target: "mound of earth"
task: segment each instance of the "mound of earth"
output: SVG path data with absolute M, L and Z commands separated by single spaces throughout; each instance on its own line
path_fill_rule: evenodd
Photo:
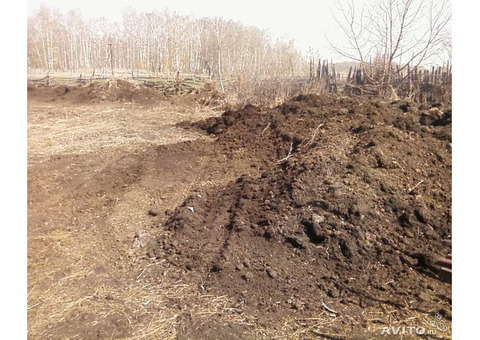
M 60 85 L 45 87 L 36 87 L 30 84 L 27 88 L 28 97 L 48 101 L 63 100 L 81 104 L 85 103 L 112 102 L 135 102 L 144 103 L 157 101 L 163 97 L 162 94 L 141 84 L 119 79 L 113 79 L 105 82 L 95 82 L 85 86 L 81 85 L 75 86 Z
M 96 81 L 86 85 L 80 84 L 76 86 L 63 85 L 45 86 L 37 86 L 30 84 L 27 87 L 28 98 L 50 102 L 53 101 L 66 101 L 78 104 L 92 104 L 102 102 L 133 102 L 143 104 L 156 103 L 160 101 L 172 100 L 172 98 L 178 98 L 176 105 L 180 103 L 186 105 L 197 104 L 203 106 L 220 106 L 225 104 L 223 97 L 215 88 L 213 84 L 209 83 L 205 83 L 203 87 L 190 89 L 190 91 L 176 94 L 176 92 L 168 92 L 151 87 L 139 82 L 119 79 L 112 79 L 105 81 Z
M 384 305 L 421 311 L 438 311 L 441 307 L 448 312 L 451 308 L 451 285 L 440 278 L 432 265 L 435 257 L 449 253 L 442 241 L 451 237 L 451 109 L 437 108 L 440 112 L 432 116 L 430 108 L 405 102 L 384 102 L 379 99 L 363 97 L 323 97 L 310 95 L 297 97 L 274 109 L 266 110 L 251 106 L 197 123 L 193 126 L 216 136 L 216 144 L 224 155 L 241 152 L 245 159 L 260 170 L 261 176 L 243 175 L 232 183 L 200 192 L 190 197 L 173 212 L 165 224 L 159 227 L 172 231 L 158 238 L 149 248 L 149 256 L 170 261 L 201 289 L 214 294 L 231 296 L 239 303 L 237 308 L 277 320 L 282 315 L 298 314 L 314 316 L 327 308 L 362 323 L 362 309 Z
M 79 96 L 80 101 L 93 102 L 103 101 L 120 102 L 139 102 L 152 101 L 159 98 L 159 93 L 140 84 L 119 79 L 108 80 L 106 83 L 94 83 L 89 86 L 86 91 Z

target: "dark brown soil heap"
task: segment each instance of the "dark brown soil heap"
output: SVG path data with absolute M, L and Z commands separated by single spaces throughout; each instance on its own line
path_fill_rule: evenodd
M 226 155 L 240 151 L 260 170 L 261 176 L 243 175 L 233 183 L 192 196 L 176 209 L 163 227 L 172 231 L 170 238 L 160 237 L 150 250 L 150 255 L 170 261 L 186 272 L 188 277 L 204 289 L 215 294 L 234 297 L 242 309 L 276 318 L 291 313 L 314 315 L 327 306 L 337 312 L 361 319 L 361 309 L 385 304 L 399 309 L 406 308 L 421 311 L 438 311 L 442 305 L 451 310 L 451 286 L 440 279 L 431 265 L 435 257 L 449 252 L 441 240 L 451 237 L 451 110 L 439 106 L 433 114 L 429 107 L 418 106 L 405 102 L 385 102 L 375 98 L 323 97 L 310 95 L 297 97 L 272 110 L 262 110 L 252 106 L 198 123 L 197 127 L 217 136 L 216 146 Z
M 155 101 L 162 97 L 159 92 L 144 86 L 140 84 L 119 79 L 114 79 L 103 82 L 97 82 L 86 85 L 70 86 L 66 85 L 44 86 L 36 86 L 30 85 L 26 88 L 29 99 L 34 98 L 38 100 L 50 101 L 63 100 L 81 104 L 104 102 L 138 102 L 142 103 Z
M 93 104 L 103 102 L 132 102 L 142 104 L 153 104 L 163 101 L 175 101 L 175 104 L 210 106 L 220 106 L 225 104 L 223 97 L 211 83 L 205 83 L 204 86 L 197 89 L 192 88 L 189 92 L 177 95 L 153 88 L 144 85 L 140 82 L 118 79 L 113 79 L 104 81 L 95 81 L 89 84 L 84 85 L 80 84 L 72 86 L 68 85 L 60 85 L 44 86 L 29 84 L 27 87 L 27 92 L 28 98 L 47 102 L 58 101 L 65 101 L 77 104 Z

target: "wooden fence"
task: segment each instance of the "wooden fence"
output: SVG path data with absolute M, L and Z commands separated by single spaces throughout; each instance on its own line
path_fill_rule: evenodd
M 148 87 L 154 88 L 168 94 L 177 94 L 188 93 L 196 89 L 203 87 L 209 80 L 208 76 L 198 75 L 183 75 L 177 74 L 173 77 L 169 76 L 157 76 L 145 73 L 122 73 L 118 72 L 116 78 L 134 81 L 142 84 Z M 81 73 L 77 76 L 69 76 L 64 73 L 52 73 L 40 78 L 32 77 L 27 79 L 28 84 L 38 86 L 79 86 L 106 82 L 112 79 L 110 76 L 98 75 L 93 75 L 86 77 Z
M 265 95 L 264 91 L 275 92 L 275 86 L 279 91 L 288 95 L 303 91 L 319 93 L 332 92 L 342 92 L 350 94 L 365 94 L 386 96 L 392 99 L 402 98 L 420 102 L 426 102 L 430 103 L 441 102 L 447 103 L 451 102 L 452 88 L 452 66 L 450 62 L 444 67 L 432 67 L 428 69 L 417 67 L 412 68 L 408 65 L 401 69 L 397 65 L 395 72 L 391 72 L 390 79 L 386 82 L 379 81 L 381 72 L 371 63 L 362 67 L 358 66 L 350 67 L 347 74 L 346 67 L 342 68 L 343 73 L 338 71 L 336 65 L 331 61 L 310 59 L 309 76 L 297 77 L 278 77 L 270 79 L 244 79 L 240 76 L 225 76 L 223 80 L 226 88 L 231 91 L 245 92 L 244 86 L 250 87 L 250 92 L 258 91 Z M 147 86 L 155 88 L 169 94 L 188 92 L 203 85 L 208 82 L 215 82 L 219 80 L 203 74 L 180 74 L 162 75 L 147 73 L 143 71 L 115 70 L 115 77 L 137 81 Z M 95 82 L 107 82 L 112 76 L 104 73 L 84 76 L 90 72 L 86 71 L 75 76 L 72 74 L 47 72 L 45 77 L 33 77 L 41 72 L 31 72 L 27 83 L 39 86 L 72 85 L 83 85 Z
M 341 79 L 340 74 L 336 70 L 335 65 L 332 61 L 324 60 L 319 59 L 317 64 L 314 59 L 310 59 L 310 71 L 309 80 L 318 84 L 320 88 L 322 88 L 328 92 L 337 92 L 338 88 L 338 84 Z
M 376 66 L 371 63 L 362 67 L 351 67 L 346 80 L 345 88 L 345 92 L 361 94 L 371 94 L 375 95 L 388 93 L 399 98 L 404 98 L 419 102 L 429 102 L 427 103 L 441 102 L 450 103 L 452 92 L 452 65 L 448 62 L 446 66 L 440 67 L 432 67 L 428 69 L 421 67 L 411 67 L 407 65 L 401 69 L 397 64 L 396 70 L 390 74 L 390 79 L 386 81 L 378 80 L 382 78 L 379 73 L 375 68 Z

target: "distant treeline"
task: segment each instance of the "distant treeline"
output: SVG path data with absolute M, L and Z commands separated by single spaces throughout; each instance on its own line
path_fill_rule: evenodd
M 85 20 L 76 10 L 64 14 L 42 6 L 34 15 L 28 18 L 28 68 L 35 69 L 71 71 L 88 68 L 98 72 L 113 69 L 147 70 L 154 73 L 173 74 L 178 73 L 205 74 L 221 79 L 222 74 L 258 77 L 285 77 L 308 74 L 308 60 L 295 48 L 293 41 L 273 40 L 267 31 L 239 23 L 218 18 L 196 18 L 168 12 L 137 13 L 134 9 L 126 9 L 120 22 L 111 22 L 104 18 Z

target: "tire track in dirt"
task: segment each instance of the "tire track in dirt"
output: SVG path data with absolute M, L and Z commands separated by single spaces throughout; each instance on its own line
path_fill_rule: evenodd
M 143 295 L 155 295 L 158 307 L 167 300 L 168 289 L 162 283 L 148 294 L 138 286 L 149 282 L 149 270 L 145 271 L 150 262 L 145 257 L 145 246 L 166 217 L 163 213 L 176 207 L 188 196 L 205 188 L 227 182 L 235 178 L 244 170 L 241 164 L 236 167 L 228 168 L 224 157 L 218 158 L 209 140 L 196 142 L 195 147 L 189 142 L 152 148 L 131 154 L 86 155 L 57 157 L 48 162 L 43 162 L 29 168 L 29 288 L 32 292 L 29 296 L 29 305 L 33 306 L 29 311 L 30 333 L 32 338 L 48 338 L 60 334 L 69 337 L 79 335 L 85 338 L 97 336 L 128 337 L 143 333 L 151 322 L 144 321 L 152 312 L 147 308 L 141 308 Z M 160 213 L 157 217 L 148 216 L 149 209 Z M 164 319 L 172 318 L 175 314 L 166 310 Z M 52 214 L 63 212 L 53 224 Z M 58 174 L 45 179 L 45 174 L 53 173 Z M 42 228 L 41 221 L 48 223 L 48 228 Z M 141 238 L 141 244 L 135 245 L 136 238 Z M 170 331 L 174 331 L 175 317 Z M 132 300 L 138 304 L 132 307 Z M 137 282 L 141 273 L 142 280 Z
M 174 209 L 189 195 L 206 188 L 230 181 L 243 171 L 243 162 L 229 169 L 225 155 L 217 155 L 209 139 L 202 140 L 203 134 L 178 128 L 175 124 L 185 120 L 194 121 L 217 115 L 205 104 L 198 104 L 204 93 L 195 94 L 170 101 L 123 102 L 124 96 L 98 102 L 95 91 L 73 88 L 70 92 L 62 88 L 29 89 L 28 119 L 28 332 L 31 339 L 76 338 L 172 339 L 176 337 L 178 322 L 178 306 L 171 302 L 195 296 L 204 301 L 199 306 L 201 314 L 203 308 L 221 308 L 222 300 L 199 296 L 195 290 L 170 275 L 170 264 L 154 262 L 145 256 L 145 246 L 158 228 L 168 216 L 163 212 Z M 195 144 L 181 142 L 186 140 L 196 140 Z
M 159 222 L 147 214 L 150 206 L 162 211 L 175 207 L 184 197 L 198 178 L 197 168 L 205 166 L 209 152 L 198 155 L 189 147 L 155 146 L 158 142 L 169 143 L 202 135 L 195 133 L 186 133 L 172 125 L 176 121 L 201 117 L 208 111 L 196 112 L 197 117 L 181 108 L 177 114 L 174 107 L 143 109 L 129 105 L 107 104 L 93 107 L 89 106 L 75 107 L 29 102 L 28 222 L 28 338 L 46 339 L 78 336 L 82 338 L 128 337 L 154 323 L 143 320 L 153 312 L 144 308 L 142 298 L 150 296 L 164 296 L 158 292 L 166 289 L 165 284 L 159 284 L 157 290 L 143 289 L 145 283 L 135 280 L 148 264 L 143 259 L 145 250 L 131 248 L 139 230 L 150 229 Z M 132 133 L 153 136 L 150 142 L 135 139 L 133 144 L 102 148 L 99 141 L 113 136 L 118 130 L 128 138 Z M 74 141 L 83 140 L 88 139 L 87 148 L 78 154 L 67 146 Z M 55 149 L 41 144 L 45 138 L 54 141 Z M 166 323 L 167 334 L 175 331 L 175 318 L 170 326 Z M 73 138 L 62 138 L 70 130 Z M 74 138 L 77 132 L 86 132 L 78 138 Z M 115 122 L 115 128 L 110 132 L 111 122 Z M 118 123 L 126 127 L 117 130 Z M 44 131 L 52 132 L 45 137 Z

